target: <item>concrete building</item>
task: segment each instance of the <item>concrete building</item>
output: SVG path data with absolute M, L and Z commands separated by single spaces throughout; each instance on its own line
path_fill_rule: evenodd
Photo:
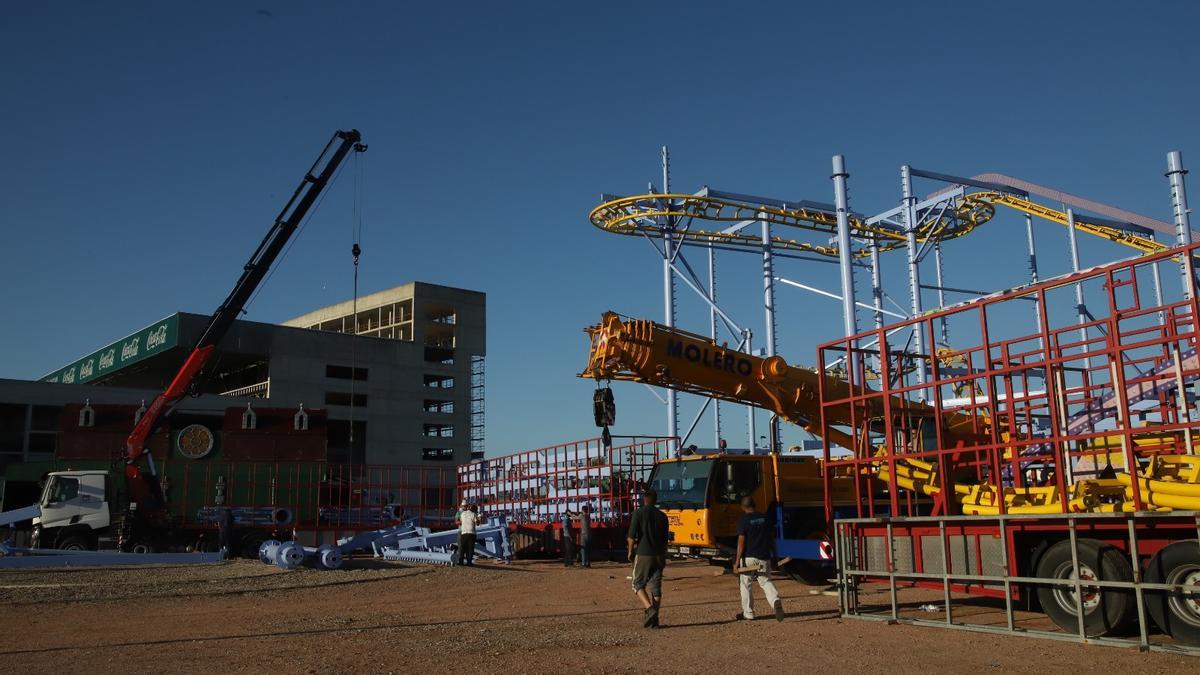
M 270 400 L 263 405 L 327 410 L 329 421 L 328 461 L 376 464 L 462 463 L 483 454 L 485 325 L 486 306 L 484 293 L 416 282 L 321 309 L 277 325 L 245 321 L 236 322 L 222 341 L 208 373 L 197 387 L 199 393 Z M 178 312 L 44 376 L 42 382 L 107 386 L 155 392 L 164 389 L 207 324 L 208 317 Z M 63 393 L 77 396 L 77 387 Z

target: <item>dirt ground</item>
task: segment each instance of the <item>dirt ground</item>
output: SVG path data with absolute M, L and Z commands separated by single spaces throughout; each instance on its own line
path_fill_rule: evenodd
M 473 568 L 424 567 L 356 560 L 340 571 L 284 571 L 249 560 L 209 566 L 127 569 L 0 572 L 3 672 L 72 672 L 80 670 L 138 672 L 430 672 L 681 672 L 1039 672 L 1095 671 L 1152 673 L 1196 672 L 1200 660 L 1186 656 L 837 618 L 837 599 L 784 579 L 776 581 L 785 602 L 786 620 L 733 621 L 739 607 L 735 580 L 704 564 L 673 562 L 668 568 L 661 630 L 645 629 L 629 585 L 628 566 L 605 562 L 585 570 L 548 562 L 519 562 L 505 567 L 485 563 Z M 771 616 L 759 594 L 759 616 Z

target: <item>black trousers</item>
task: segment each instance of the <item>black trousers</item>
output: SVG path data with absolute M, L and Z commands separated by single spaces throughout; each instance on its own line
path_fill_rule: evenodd
M 564 558 L 564 565 L 569 566 L 574 564 L 575 556 L 575 545 L 571 535 L 564 534 L 562 541 L 562 545 Z
M 460 533 L 458 540 L 458 564 L 473 564 L 476 533 Z

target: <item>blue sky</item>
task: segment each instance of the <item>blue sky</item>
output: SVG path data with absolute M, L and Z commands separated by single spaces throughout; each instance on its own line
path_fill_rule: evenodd
M 1199 167 L 1198 107 L 1195 3 L 1009 3 L 977 7 L 962 3 L 284 3 L 264 0 L 254 3 L 9 3 L 0 22 L 0 121 L 7 133 L 0 179 L 0 313 L 0 377 L 33 378 L 174 311 L 212 312 L 318 148 L 335 128 L 358 127 L 368 144 L 361 287 L 365 293 L 416 279 L 486 291 L 489 307 L 487 435 L 492 454 L 590 436 L 590 382 L 575 379 L 587 351 L 581 329 L 609 308 L 637 316 L 661 317 L 661 270 L 645 242 L 594 231 L 585 218 L 602 192 L 634 193 L 659 180 L 658 147 L 671 146 L 674 189 L 689 192 L 701 187 L 831 202 L 830 155 L 846 155 L 854 210 L 875 213 L 898 203 L 900 164 L 959 174 L 1002 172 L 1170 220 L 1164 153 L 1174 148 Z M 345 175 L 252 305 L 248 318 L 275 322 L 350 296 L 351 182 Z M 1006 213 L 971 236 L 947 245 L 947 284 L 992 289 L 1025 282 L 1023 220 Z M 780 352 L 793 362 L 812 363 L 815 345 L 841 332 L 840 307 L 832 300 L 780 289 Z M 757 260 L 731 254 L 719 260 L 724 305 L 762 334 Z M 637 384 L 618 387 L 619 433 L 662 433 L 662 407 Z M 1038 224 L 1043 274 L 1066 272 L 1065 234 L 1056 225 Z M 791 263 L 785 276 L 836 291 L 834 266 Z M 903 253 L 884 257 L 890 295 L 904 305 Z M 681 289 L 680 326 L 704 331 L 707 312 Z M 1105 242 L 1085 241 L 1085 265 L 1129 255 Z M 745 414 L 726 414 L 734 438 Z M 681 415 L 686 425 L 696 406 L 688 400 Z

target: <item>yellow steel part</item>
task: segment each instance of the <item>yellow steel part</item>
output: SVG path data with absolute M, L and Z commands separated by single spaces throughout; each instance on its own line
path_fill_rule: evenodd
M 965 202 L 975 201 L 1002 205 L 1024 213 L 1067 226 L 1070 222 L 1066 213 L 1010 194 L 995 192 L 978 192 L 965 196 Z M 1155 253 L 1170 247 L 1153 239 L 1116 228 L 1088 221 L 1085 217 L 1075 215 L 1075 229 L 1136 249 L 1145 253 Z
M 678 221 L 692 219 L 704 222 L 726 222 L 759 221 L 831 235 L 837 232 L 836 216 L 825 211 L 752 204 L 717 198 L 683 194 L 650 194 L 625 197 L 603 203 L 592 210 L 588 218 L 594 226 L 604 231 L 618 234 L 662 237 L 663 227 L 645 222 L 656 219 Z M 921 243 L 931 238 L 942 240 L 960 237 L 994 217 L 994 207 L 985 200 L 968 201 L 960 200 L 954 209 L 922 225 L 916 236 Z M 722 244 L 758 248 L 763 244 L 758 234 L 689 227 L 672 231 L 672 238 L 678 241 Z M 906 241 L 903 233 L 893 229 L 870 224 L 852 216 L 850 223 L 853 237 L 877 241 L 884 252 L 905 246 Z M 835 246 L 806 243 L 774 235 L 770 241 L 775 249 L 809 252 L 832 257 L 839 255 Z M 864 250 L 855 254 L 861 257 L 870 253 Z

